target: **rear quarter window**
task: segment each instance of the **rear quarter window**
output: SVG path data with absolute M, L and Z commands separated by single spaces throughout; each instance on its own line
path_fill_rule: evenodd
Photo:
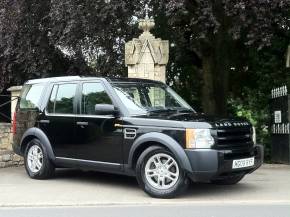
M 44 86 L 44 84 L 35 84 L 31 85 L 24 85 L 20 99 L 19 108 L 22 109 L 34 109 L 39 108 L 39 103 Z
M 65 114 L 73 114 L 74 112 L 74 100 L 76 92 L 77 84 L 73 83 L 71 84 L 60 84 L 54 85 L 49 101 L 47 107 L 47 111 L 48 113 Z

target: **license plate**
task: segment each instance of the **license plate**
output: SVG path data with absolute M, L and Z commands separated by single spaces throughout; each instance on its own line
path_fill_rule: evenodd
M 233 160 L 232 168 L 234 169 L 241 168 L 249 167 L 254 165 L 254 157 L 249 158 L 241 159 L 237 160 Z

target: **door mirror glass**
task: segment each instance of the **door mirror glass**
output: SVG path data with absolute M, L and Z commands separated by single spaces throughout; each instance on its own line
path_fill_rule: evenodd
M 115 105 L 109 104 L 96 104 L 95 107 L 95 114 L 98 115 L 116 115 L 117 113 L 117 109 L 113 106 Z

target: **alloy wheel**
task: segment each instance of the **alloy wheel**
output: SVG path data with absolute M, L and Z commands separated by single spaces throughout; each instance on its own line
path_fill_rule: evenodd
M 177 183 L 179 176 L 179 167 L 175 159 L 169 155 L 164 153 L 159 153 L 150 157 L 145 166 L 145 177 L 149 184 L 153 187 L 157 189 L 164 190 L 168 189 L 175 185 Z
M 43 153 L 41 149 L 38 145 L 35 145 L 31 146 L 28 152 L 27 157 L 27 163 L 29 168 L 31 172 L 35 173 L 39 172 L 42 167 L 43 163 Z

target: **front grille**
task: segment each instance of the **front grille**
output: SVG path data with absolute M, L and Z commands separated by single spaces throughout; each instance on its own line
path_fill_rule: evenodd
M 236 149 L 249 148 L 253 146 L 252 135 L 251 128 L 249 127 L 234 127 L 232 128 L 223 128 L 213 129 L 211 132 L 215 140 L 215 148 L 220 149 Z

